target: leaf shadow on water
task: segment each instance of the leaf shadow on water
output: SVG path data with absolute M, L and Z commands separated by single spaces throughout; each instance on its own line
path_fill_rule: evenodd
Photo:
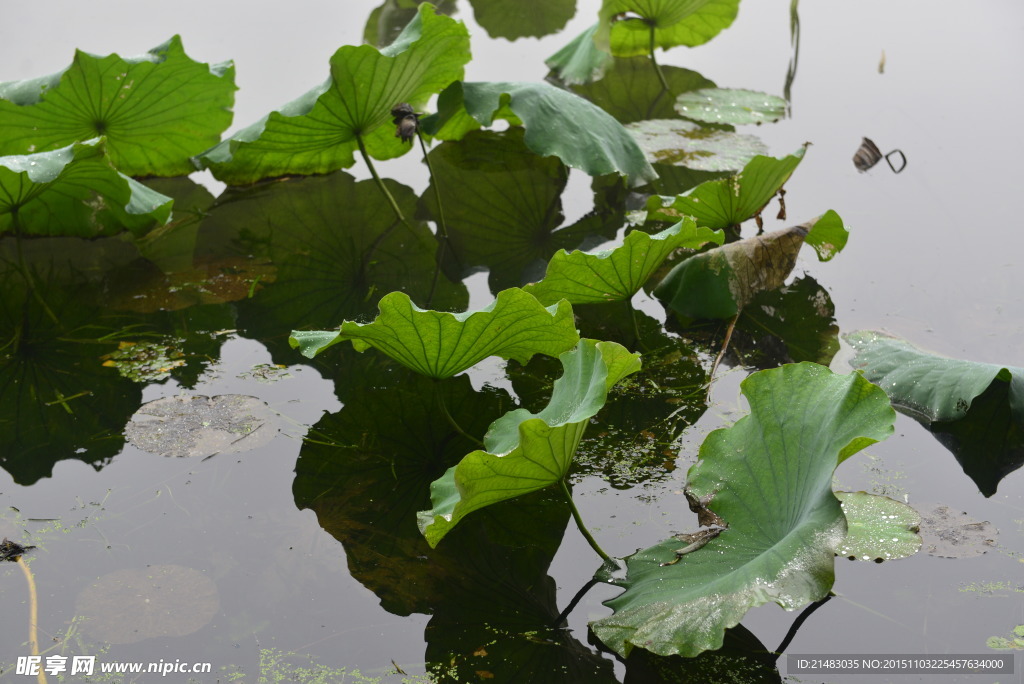
M 609 663 L 554 624 L 558 615 L 554 581 L 546 572 L 560 543 L 571 512 L 553 490 L 476 512 L 432 550 L 416 526 L 416 512 L 430 507 L 429 484 L 475 446 L 448 426 L 439 406 L 439 396 L 467 432 L 481 435 L 491 421 L 510 407 L 511 401 L 502 389 L 474 392 L 466 375 L 436 383 L 395 365 L 383 366 L 371 356 L 362 356 L 362 374 L 351 373 L 343 410 L 325 417 L 312 428 L 297 462 L 293 491 L 297 508 L 314 510 L 323 529 L 343 543 L 352 576 L 378 596 L 384 609 L 399 616 L 420 613 L 433 615 L 426 631 L 428 665 L 442 672 L 454 663 L 460 681 L 478 671 L 491 672 L 498 681 L 512 681 L 526 671 L 545 678 L 561 672 L 578 673 L 567 681 L 614 681 Z

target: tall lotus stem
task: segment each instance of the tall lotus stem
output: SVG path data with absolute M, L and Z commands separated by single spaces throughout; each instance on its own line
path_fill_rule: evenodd
M 411 226 L 398 205 L 396 200 L 387 188 L 378 174 L 367 151 L 363 140 L 361 134 L 357 133 L 355 137 L 361 154 L 374 180 L 378 187 L 385 196 L 397 218 L 412 231 L 412 226 Z
M 654 23 L 650 21 L 648 22 L 650 34 L 650 58 L 658 77 L 664 91 L 669 91 L 670 89 L 667 81 L 663 73 L 659 64 L 657 63 L 655 55 L 655 32 L 656 28 Z
M 590 545 L 601 558 L 607 563 L 613 563 L 611 558 L 597 543 L 584 524 L 580 514 L 573 500 L 565 478 L 561 478 L 559 482 L 562 493 L 569 505 L 574 519 L 579 530 Z
M 38 598 L 36 586 L 33 575 L 23 557 L 19 556 L 16 561 L 24 573 L 29 590 L 30 606 L 29 631 L 29 649 L 31 655 L 36 656 L 40 654 L 37 628 L 38 622 Z M 40 667 L 38 672 L 37 681 L 41 684 L 47 684 L 46 672 Z
M 430 289 L 426 303 L 427 308 L 431 305 L 441 270 L 445 254 L 447 250 L 449 238 L 438 181 L 433 169 L 422 134 L 417 126 L 416 131 L 431 180 L 438 209 L 438 227 L 440 235 L 440 248 Z

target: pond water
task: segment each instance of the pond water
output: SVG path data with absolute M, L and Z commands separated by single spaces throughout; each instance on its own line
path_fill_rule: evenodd
M 193 176 L 200 185 L 154 180 L 153 186 L 198 211 L 182 237 L 147 252 L 124 240 L 33 239 L 20 246 L 21 257 L 49 274 L 36 299 L 27 295 L 13 268 L 4 273 L 2 340 L 32 327 L 31 363 L 4 357 L 0 535 L 38 547 L 29 554 L 37 592 L 39 639 L 46 654 L 97 655 L 101 661 L 210 662 L 213 670 L 192 681 L 341 681 L 341 668 L 389 682 L 450 670 L 458 681 L 886 681 L 862 675 L 789 675 L 785 658 L 744 675 L 734 659 L 697 674 L 679 659 L 622 662 L 595 647 L 586 624 L 612 613 L 602 602 L 622 591 L 604 583 L 588 589 L 560 629 L 548 629 L 601 565 L 558 497 L 546 491 L 497 507 L 431 552 L 410 523 L 428 504 L 427 484 L 473 447 L 444 424 L 434 399 L 440 393 L 467 430 L 478 433 L 517 401 L 535 411 L 546 402 L 557 363 L 484 363 L 442 386 L 418 379 L 375 352 L 336 348 L 311 363 L 286 343 L 291 329 L 336 327 L 343 318 L 372 316 L 378 296 L 397 287 L 420 293 L 431 285 L 431 248 L 395 233 L 376 244 L 391 220 L 362 162 L 345 173 L 230 192 L 206 173 Z M 830 263 L 820 263 L 805 249 L 790 283 L 794 300 L 824 302 L 815 316 L 794 313 L 803 332 L 883 330 L 950 357 L 1024 367 L 1024 244 L 1013 199 L 1021 183 L 1024 140 L 1005 119 L 1024 109 L 1018 74 L 1024 62 L 1024 6 L 1009 0 L 978 5 L 879 2 L 799 4 L 799 58 L 791 86 L 791 115 L 779 123 L 745 127 L 780 157 L 813 143 L 786 188 L 787 223 L 765 211 L 765 230 L 785 227 L 834 208 L 852 230 L 848 247 Z M 986 498 L 945 448 L 917 422 L 900 414 L 894 436 L 853 457 L 836 472 L 837 489 L 885 494 L 928 514 L 943 505 L 954 523 L 989 521 L 980 539 L 882 564 L 836 560 L 835 597 L 810 615 L 786 647 L 787 654 L 998 654 L 985 644 L 1024 623 L 1024 474 L 1010 472 Z M 704 407 L 700 386 L 724 335 L 724 322 L 684 329 L 643 292 L 634 301 L 639 319 L 622 309 L 579 308 L 580 328 L 592 336 L 644 345 L 668 391 L 651 399 L 625 393 L 600 414 L 586 436 L 572 486 L 584 520 L 612 556 L 621 557 L 695 527 L 682 490 L 704 436 L 746 414 L 738 383 L 752 371 L 794 359 L 785 342 L 740 326 Z M 179 33 L 190 56 L 209 63 L 234 58 L 238 72 L 233 132 L 321 81 L 336 47 L 359 43 L 376 1 L 251 3 L 241 12 L 222 3 L 181 2 L 138 10 L 138 2 L 38 3 L 5 8 L 0 81 L 30 78 L 65 68 L 77 47 L 98 54 L 138 54 Z M 502 244 L 467 229 L 461 248 L 491 269 L 438 287 L 435 308 L 485 305 L 493 291 L 529 280 L 537 255 L 620 239 L 625 195 L 576 172 L 526 161 L 514 131 L 489 138 L 507 165 L 522 164 L 512 199 L 471 209 L 513 234 Z M 705 46 L 659 52 L 659 63 L 694 70 L 719 85 L 782 94 L 792 54 L 789 1 L 746 1 L 733 25 Z M 485 1 L 446 3 L 471 31 L 473 55 L 465 80 L 539 81 L 549 74 L 543 60 L 594 22 L 600 3 L 580 0 L 566 27 L 539 40 L 491 38 Z M 3 563 L 0 584 L 6 618 L 0 625 L 0 680 L 20 681 L 11 665 L 27 652 L 29 600 L 20 571 Z M 768 603 L 743 619 L 748 653 L 776 649 L 798 615 Z M 409 207 L 429 190 L 427 171 L 416 153 L 377 165 Z M 174 398 L 205 406 L 190 431 L 208 431 L 184 446 L 170 414 L 136 415 L 145 403 Z M 906 170 L 896 175 L 882 163 L 860 174 L 851 161 L 864 135 L 907 156 Z M 809 354 L 846 373 L 851 354 L 845 344 L 834 357 L 815 341 Z M 353 288 L 364 253 L 373 244 L 376 281 Z M 485 193 L 465 169 L 452 199 Z M 536 530 L 535 544 L 517 548 L 486 543 Z M 1016 675 L 944 676 L 943 681 L 1023 681 Z M 609 216 L 559 234 L 593 209 L 596 200 Z M 313 662 L 332 671 L 320 679 L 298 672 Z M 5 263 L 16 263 L 17 245 L 0 240 Z M 514 234 L 515 222 L 528 220 L 536 234 Z M 904 675 L 897 681 L 933 681 L 929 675 Z M 229 396 L 256 397 L 235 406 Z

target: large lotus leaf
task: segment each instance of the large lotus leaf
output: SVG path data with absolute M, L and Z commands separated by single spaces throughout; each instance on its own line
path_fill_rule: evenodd
M 436 14 L 432 4 L 422 4 L 417 14 L 394 43 L 380 50 L 368 45 L 342 47 L 330 58 L 331 75 L 326 82 L 203 153 L 197 159 L 219 179 L 235 186 L 282 175 L 326 173 L 351 166 L 361 138 L 369 155 L 380 160 L 400 156 L 411 148 L 394 135 L 391 110 L 397 103 L 408 103 L 414 108 L 423 107 L 432 96 L 463 76 L 463 67 L 470 59 L 468 34 L 464 25 L 446 16 Z
M 599 14 L 600 25 L 594 39 L 600 47 L 609 46 L 612 54 L 618 56 L 632 56 L 651 53 L 651 31 L 654 30 L 654 46 L 666 49 L 681 45 L 694 46 L 703 44 L 731 25 L 738 13 L 739 0 L 604 0 Z
M 583 433 L 590 420 L 604 405 L 610 388 L 623 378 L 640 369 L 639 354 L 632 354 L 619 344 L 585 339 L 576 348 L 559 356 L 565 372 L 555 383 L 548 406 L 536 414 L 524 409 L 513 410 L 492 423 L 484 439 L 484 449 L 470 453 L 431 485 L 432 509 L 418 513 L 419 528 L 431 546 L 435 546 L 460 520 L 473 511 L 556 484 L 566 476 Z
M 922 546 L 922 540 L 918 533 L 921 523 L 921 516 L 908 505 L 890 498 L 862 492 L 836 492 L 848 524 L 848 534 L 836 554 L 856 560 L 867 560 L 880 561 L 904 558 L 916 554 Z
M 673 226 L 653 235 L 640 231 L 634 231 L 627 235 L 622 245 L 616 248 L 593 253 L 560 250 L 553 256 L 543 279 L 537 283 L 523 288 L 543 303 L 552 304 L 563 298 L 573 304 L 595 303 L 629 299 L 638 292 L 649 277 L 674 250 L 682 248 L 696 249 L 710 242 L 721 245 L 724 238 L 724 233 L 697 226 L 692 219 L 686 218 Z
M 570 85 L 575 84 L 588 83 L 600 78 L 613 59 L 609 53 L 598 48 L 594 42 L 594 37 L 599 28 L 599 24 L 594 24 L 553 55 L 545 60 L 545 64 L 554 72 L 563 83 Z
M 422 120 L 424 130 L 444 140 L 458 140 L 471 130 L 492 124 L 495 118 L 505 119 L 516 125 L 521 124 L 525 127 L 525 143 L 534 152 L 542 156 L 556 156 L 569 166 L 580 169 L 593 176 L 615 173 L 626 176 L 632 185 L 653 180 L 656 176 L 642 151 L 628 131 L 608 113 L 581 97 L 546 83 L 458 83 L 453 84 L 442 93 L 438 101 L 438 113 Z
M 576 12 L 576 0 L 546 0 L 540 3 L 533 3 L 528 6 L 514 2 L 510 3 L 505 0 L 470 0 L 476 22 L 493 38 L 502 38 L 513 40 L 525 37 L 540 37 L 554 33 L 562 29 Z
M 404 292 L 392 292 L 381 299 L 377 320 L 366 324 L 345 320 L 338 331 L 293 331 L 289 342 L 309 358 L 338 343 L 349 340 L 358 352 L 374 347 L 411 369 L 433 378 L 446 378 L 457 374 L 492 355 L 525 363 L 535 354 L 557 355 L 575 346 L 579 339 L 575 326 L 571 306 L 565 301 L 546 308 L 532 296 L 515 287 L 500 293 L 492 303 L 483 309 L 459 314 L 419 309 Z
M 739 173 L 728 178 L 703 183 L 684 196 L 676 197 L 651 197 L 648 201 L 648 219 L 676 221 L 683 215 L 693 216 L 699 224 L 715 228 L 724 228 L 739 224 L 759 213 L 788 180 L 804 156 L 806 146 L 791 155 L 780 159 L 763 156 L 756 156 L 748 162 Z
M 857 374 L 837 375 L 817 364 L 802 363 L 754 373 L 740 385 L 750 405 L 750 414 L 728 428 L 713 431 L 701 445 L 699 462 L 688 471 L 688 500 L 703 522 L 716 516 L 728 527 L 700 549 L 681 556 L 675 552 L 687 544 L 674 537 L 627 557 L 627 577 L 613 580 L 627 591 L 605 603 L 616 612 L 590 625 L 595 635 L 606 645 L 624 657 L 636 646 L 664 655 L 677 654 L 689 657 L 721 647 L 725 630 L 737 624 L 750 608 L 773 601 L 790 611 L 827 596 L 834 580 L 834 556 L 847 533 L 846 519 L 831 486 L 834 468 L 849 456 L 892 434 L 895 415 L 884 393 Z
M 671 119 L 678 116 L 673 106 L 675 96 L 695 90 L 715 87 L 714 83 L 695 71 L 673 66 L 662 66 L 661 70 L 669 87 L 669 92 L 665 92 L 656 72 L 652 69 L 649 58 L 644 57 L 615 59 L 605 72 L 601 79 L 587 84 L 572 86 L 572 91 L 592 101 L 624 124 L 642 121 Z M 687 130 L 697 130 L 696 126 Z
M 678 264 L 658 285 L 654 293 L 676 312 L 691 318 L 729 318 L 745 307 L 755 294 L 781 287 L 795 265 L 800 248 L 816 232 L 818 223 L 823 223 L 825 232 L 831 235 L 840 219 L 831 211 L 826 215 L 805 224 L 775 231 L 730 243 L 689 258 Z M 820 234 L 813 238 L 821 245 Z M 829 259 L 834 252 L 829 250 Z
M 174 201 L 115 171 L 105 155 L 105 146 L 102 139 L 95 139 L 56 150 L 26 155 L 0 157 L 0 234 L 11 231 L 23 234 L 92 237 L 114 234 L 126 229 L 137 235 L 167 222 Z
M 281 331 L 302 327 L 325 328 L 344 320 L 374 315 L 379 298 L 391 291 L 404 291 L 423 305 L 434 277 L 436 242 L 426 223 L 415 221 L 404 224 L 397 222 L 387 199 L 370 179 L 359 181 L 341 170 L 330 175 L 295 178 L 226 191 L 204 219 L 199 231 L 197 253 L 200 261 L 216 263 L 224 258 L 252 260 L 247 263 L 273 263 L 274 273 L 260 279 L 249 296 L 237 304 L 239 328 L 255 339 L 277 338 Z M 438 309 L 466 309 L 468 298 L 464 285 L 439 278 L 432 306 Z M 384 182 L 406 217 L 414 214 L 417 198 L 410 188 L 386 178 Z M 285 356 L 277 362 L 291 362 Z
M 140 57 L 122 58 L 115 54 L 102 57 L 77 50 L 71 66 L 57 75 L 32 80 L 0 84 L 0 154 L 19 154 L 51 150 L 99 136 L 107 137 L 109 157 L 116 168 L 127 175 L 185 175 L 195 170 L 190 158 L 220 140 L 221 133 L 231 124 L 234 95 L 234 68 L 231 62 L 212 65 L 193 61 L 185 53 L 178 35 Z
M 1012 366 L 951 359 L 923 351 L 903 340 L 870 331 L 858 331 L 844 336 L 856 353 L 851 365 L 864 371 L 866 377 L 886 391 L 897 408 L 913 417 L 935 433 L 936 438 L 952 451 L 966 473 L 986 496 L 994 494 L 1001 479 L 1024 464 L 1024 368 Z
M 705 127 L 697 123 L 681 119 L 655 119 L 638 121 L 629 124 L 627 128 L 633 135 L 651 163 L 676 165 L 695 170 L 712 172 L 735 171 L 767 152 L 765 144 L 756 136 L 736 133 L 732 131 Z
M 438 213 L 434 190 L 437 181 L 444 207 L 449 239 L 442 264 L 451 279 L 460 279 L 483 266 L 487 268 L 492 293 L 537 279 L 552 254 L 559 248 L 575 248 L 595 234 L 611 239 L 623 221 L 623 212 L 615 207 L 599 208 L 573 225 L 562 227 L 561 194 L 566 186 L 568 171 L 557 158 L 536 156 L 524 145 L 522 129 L 516 128 L 504 132 L 476 131 L 457 142 L 445 142 L 428 153 L 436 175 L 422 200 L 424 209 L 436 220 Z M 596 196 L 595 205 L 603 199 Z
M 708 123 L 737 125 L 748 124 L 757 124 L 777 121 L 785 116 L 787 101 L 779 97 L 756 91 L 741 89 L 709 88 L 686 93 L 678 97 L 675 102 L 676 111 L 681 115 L 694 120 Z

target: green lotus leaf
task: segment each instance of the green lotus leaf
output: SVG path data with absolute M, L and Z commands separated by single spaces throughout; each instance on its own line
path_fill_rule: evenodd
M 574 224 L 564 226 L 561 196 L 568 179 L 568 170 L 556 157 L 539 157 L 526 147 L 522 128 L 513 128 L 503 132 L 475 131 L 459 141 L 449 141 L 434 147 L 428 154 L 435 175 L 421 201 L 423 209 L 436 221 L 439 215 L 434 189 L 439 190 L 448 229 L 448 240 L 442 263 L 449 278 L 459 280 L 483 267 L 487 267 L 489 287 L 493 293 L 537 279 L 551 256 L 560 248 L 573 249 L 596 234 L 610 240 L 624 221 L 623 212 L 612 209 L 596 211 Z
M 801 225 L 775 231 L 730 243 L 696 255 L 676 265 L 654 290 L 654 294 L 675 311 L 690 318 L 729 318 L 736 315 L 756 294 L 781 287 L 793 269 L 801 246 L 815 232 L 817 223 L 827 217 L 826 232 L 834 230 L 838 216 L 830 211 L 826 216 Z M 828 259 L 835 252 L 829 250 Z
M 621 379 L 640 369 L 639 354 L 632 353 L 616 343 L 583 339 L 577 348 L 560 356 L 564 371 L 562 377 L 555 382 L 550 401 L 546 408 L 535 414 L 523 408 L 511 411 L 492 423 L 484 439 L 484 449 L 470 453 L 431 485 L 432 509 L 418 513 L 418 526 L 431 546 L 435 546 L 460 520 L 473 511 L 556 484 L 566 476 L 578 444 L 589 421 L 604 406 L 609 389 Z
M 673 198 L 653 196 L 647 201 L 648 219 L 675 221 L 684 215 L 693 216 L 699 224 L 718 229 L 736 225 L 758 214 L 788 180 L 804 156 L 806 146 L 791 155 L 780 159 L 763 156 L 756 156 L 748 162 L 738 174 L 725 179 L 709 181 L 701 184 L 685 195 Z
M 170 216 L 173 200 L 150 189 L 115 170 L 105 155 L 105 142 L 101 139 L 95 139 L 51 151 L 32 154 L 0 157 L 0 234 L 10 231 L 23 234 L 97 237 L 127 230 L 139 235 L 156 226 L 165 224 Z
M 451 84 L 438 98 L 438 114 L 422 119 L 423 130 L 443 140 L 458 140 L 479 126 L 490 126 L 496 117 L 525 127 L 525 144 L 535 153 L 542 156 L 556 156 L 569 166 L 580 169 L 593 176 L 615 173 L 626 176 L 632 185 L 655 179 L 656 175 L 636 142 L 627 130 L 613 117 L 583 98 L 546 83 L 458 83 Z
M 715 87 L 714 83 L 695 71 L 673 66 L 661 66 L 661 71 L 669 87 L 669 92 L 665 92 L 656 72 L 652 68 L 647 57 L 617 58 L 607 69 L 601 79 L 584 85 L 573 85 L 571 90 L 593 102 L 624 124 L 642 121 L 672 119 L 678 116 L 673 106 L 674 96 L 695 90 Z
M 740 125 L 745 124 L 756 124 L 776 121 L 784 117 L 787 105 L 786 100 L 779 97 L 760 92 L 742 89 L 710 88 L 681 94 L 675 101 L 675 109 L 680 115 L 694 120 L 708 123 Z
M 696 249 L 710 242 L 722 244 L 724 233 L 697 226 L 692 219 L 686 218 L 669 228 L 653 235 L 637 230 L 627 235 L 622 245 L 614 249 L 591 253 L 560 250 L 552 257 L 542 281 L 522 288 L 544 303 L 550 305 L 564 298 L 574 305 L 630 299 L 643 285 L 649 277 L 672 252 L 680 248 Z
M 0 155 L 47 151 L 99 136 L 106 136 L 109 159 L 118 170 L 130 176 L 150 175 L 171 176 L 188 174 L 195 170 L 190 158 L 220 140 L 221 133 L 231 124 L 234 95 L 234 65 L 230 62 L 213 65 L 192 61 L 185 53 L 178 35 L 140 57 L 122 58 L 115 54 L 102 57 L 77 50 L 71 66 L 58 74 L 33 80 L 0 84 Z
M 756 136 L 736 133 L 732 131 L 705 127 L 697 123 L 681 119 L 654 119 L 632 122 L 626 127 L 633 135 L 651 163 L 676 165 L 695 170 L 711 172 L 736 171 L 767 151 L 765 144 Z M 652 197 L 651 203 L 658 198 Z
M 546 60 L 545 64 L 555 73 L 562 82 L 568 85 L 588 83 L 600 79 L 613 59 L 609 53 L 598 48 L 594 42 L 594 37 L 599 28 L 599 24 L 594 24 L 575 38 L 568 44 Z
M 351 166 L 361 138 L 370 157 L 385 159 L 400 156 L 412 148 L 395 136 L 390 110 L 398 103 L 408 103 L 414 108 L 422 108 L 432 96 L 463 76 L 463 66 L 470 60 L 468 32 L 462 23 L 436 13 L 432 5 L 422 4 L 415 17 L 392 44 L 380 50 L 368 45 L 341 47 L 330 59 L 331 74 L 327 81 L 212 148 L 202 153 L 197 160 L 203 167 L 211 169 L 216 178 L 233 185 L 251 183 L 264 178 L 297 174 L 321 174 Z
M 545 2 L 532 4 L 527 8 L 518 3 L 510 3 L 505 0 L 469 0 L 473 9 L 475 21 L 493 38 L 502 38 L 513 40 L 525 37 L 541 37 L 560 31 L 576 13 L 576 0 L 545 0 Z
M 705 43 L 732 24 L 738 12 L 739 0 L 604 0 L 599 13 L 599 28 L 595 36 L 596 44 L 603 48 L 607 46 L 613 55 L 621 57 L 649 54 L 651 50 L 651 31 L 654 30 L 654 45 L 666 49 L 680 45 L 695 46 Z
M 499 293 L 495 301 L 483 309 L 459 314 L 420 309 L 403 292 L 392 292 L 381 299 L 377 319 L 367 325 L 345 320 L 338 331 L 293 331 L 289 343 L 310 358 L 339 342 L 349 340 L 358 352 L 374 347 L 411 369 L 433 378 L 446 378 L 457 374 L 492 355 L 525 363 L 535 354 L 557 355 L 575 346 L 579 339 L 575 326 L 571 307 L 566 301 L 546 308 L 532 296 L 515 287 Z
M 951 359 L 920 350 L 906 341 L 871 331 L 857 331 L 844 336 L 856 352 L 851 364 L 888 393 L 895 407 L 914 418 L 934 433 L 936 438 L 954 454 L 966 474 L 974 481 L 985 496 L 994 495 L 1001 479 L 1024 464 L 1024 368 L 1012 366 Z
M 895 415 L 884 393 L 856 373 L 842 376 L 816 364 L 802 363 L 754 373 L 740 385 L 750 405 L 750 414 L 728 428 L 713 431 L 701 445 L 699 462 L 688 472 L 687 497 L 700 522 L 728 527 L 693 553 L 676 554 L 687 543 L 674 537 L 626 558 L 627 577 L 611 580 L 626 590 L 606 603 L 615 613 L 590 624 L 593 632 L 606 646 L 626 657 L 635 646 L 662 655 L 692 656 L 721 647 L 725 630 L 737 624 L 749 609 L 772 601 L 790 611 L 827 596 L 834 580 L 834 557 L 847 533 L 846 519 L 831 486 L 834 469 L 854 453 L 892 434 Z
M 862 492 L 834 492 L 840 502 L 848 524 L 848 534 L 836 553 L 840 556 L 858 560 L 871 560 L 880 561 L 904 558 L 916 554 L 922 546 L 922 540 L 918 533 L 921 523 L 921 516 L 908 505 L 890 498 Z

